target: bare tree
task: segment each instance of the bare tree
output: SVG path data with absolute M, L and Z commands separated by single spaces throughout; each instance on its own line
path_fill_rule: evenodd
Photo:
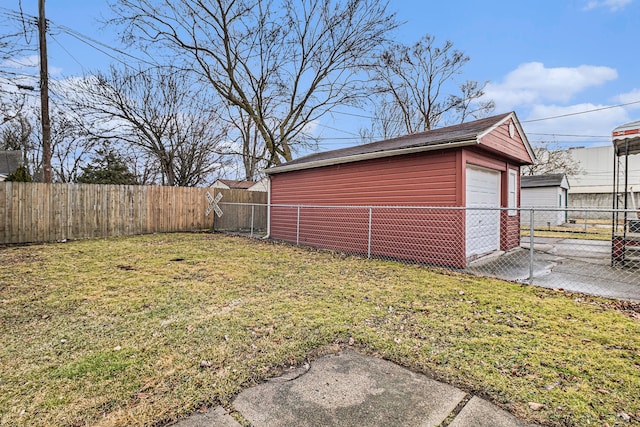
M 34 38 L 36 33 L 36 28 L 34 22 L 30 22 L 30 16 L 22 14 L 22 11 L 14 11 L 6 9 L 0 16 L 0 62 L 15 58 L 33 50 L 30 45 Z
M 88 154 L 92 151 L 95 141 L 87 137 L 73 117 L 65 108 L 58 105 L 52 111 L 51 141 L 52 155 L 52 171 L 55 182 L 74 182 L 75 178 L 86 160 Z M 42 140 L 37 107 L 33 106 L 32 114 L 28 116 L 22 112 L 11 120 L 6 122 L 0 129 L 0 149 L 11 150 L 20 150 L 23 154 L 23 163 L 32 177 L 37 181 L 42 180 Z
M 20 120 L 24 117 L 23 112 L 25 105 L 25 98 L 23 97 L 19 98 L 15 96 L 15 94 L 4 93 L 0 101 L 0 127 L 7 123 L 13 120 Z
M 6 120 L 3 124 L 0 130 L 0 150 L 12 150 L 21 151 L 23 154 L 23 163 L 29 167 L 29 172 L 32 173 L 33 171 L 27 160 L 27 153 L 33 149 L 33 127 L 29 120 L 22 114 L 17 114 L 9 120 Z
M 33 86 L 30 86 L 23 77 L 10 74 L 5 75 L 0 71 L 0 127 L 13 120 L 22 120 L 25 116 L 25 112 L 28 108 L 28 103 L 29 91 L 34 90 Z
M 375 103 L 373 113 L 374 119 L 372 120 L 369 128 L 361 128 L 359 131 L 362 142 L 365 143 L 392 138 L 407 133 L 406 129 L 402 110 L 397 108 L 394 101 L 385 97 L 379 97 Z
M 241 109 L 232 107 L 237 111 L 229 111 L 228 119 L 232 126 L 230 134 L 234 136 L 233 141 L 229 153 L 241 158 L 244 171 L 244 180 L 253 180 L 257 178 L 261 167 L 265 167 L 267 163 L 268 153 L 267 148 L 258 129 L 248 115 Z
M 467 81 L 456 87 L 455 76 L 460 74 L 469 57 L 454 48 L 452 42 L 447 41 L 441 46 L 436 45 L 434 36 L 426 35 L 413 45 L 409 46 L 396 43 L 383 52 L 370 68 L 371 75 L 377 85 L 377 90 L 382 100 L 377 102 L 382 106 L 377 109 L 376 118 L 378 122 L 373 125 L 374 130 L 390 131 L 391 135 L 383 135 L 386 137 L 432 129 L 441 123 L 450 124 L 462 122 L 470 117 L 477 118 L 493 110 L 494 102 L 479 100 L 484 94 L 484 86 L 475 81 Z M 392 109 L 395 116 L 379 115 L 382 109 L 386 111 Z M 396 126 L 389 126 L 392 120 L 396 122 Z
M 27 103 L 27 98 L 37 85 L 37 77 L 32 74 L 26 74 L 23 69 L 25 64 L 21 63 L 25 55 L 37 52 L 32 44 L 36 33 L 36 27 L 32 21 L 20 11 L 14 11 L 7 9 L 0 15 L 0 125 L 14 119 L 20 120 L 20 116 L 24 117 L 23 111 Z
M 138 185 L 159 185 L 163 182 L 163 178 L 161 170 L 155 157 L 145 150 L 141 150 L 140 147 L 131 145 L 125 141 L 121 141 L 116 138 L 109 137 L 104 139 L 97 136 L 94 146 L 96 147 L 92 154 L 99 156 L 98 149 L 112 153 L 118 158 L 122 160 L 130 171 L 135 175 L 135 180 Z
M 162 184 L 174 186 L 193 186 L 206 183 L 224 161 L 223 157 L 226 152 L 226 146 L 223 140 L 225 132 L 210 110 L 214 107 L 209 99 L 180 72 L 173 69 L 161 69 L 138 71 L 123 71 L 112 67 L 108 74 L 97 74 L 78 83 L 75 101 L 77 110 L 85 112 L 85 117 L 92 119 L 87 131 L 94 137 L 122 142 L 145 151 L 159 166 L 162 176 Z
M 86 156 L 91 150 L 93 142 L 78 134 L 78 128 L 60 111 L 53 110 L 52 130 L 52 170 L 55 182 L 73 182 Z M 41 152 L 41 134 L 37 119 L 30 119 L 23 115 L 19 115 L 3 126 L 0 132 L 0 149 L 9 150 L 20 150 L 23 154 L 23 163 L 32 177 L 36 180 L 41 180 L 42 157 Z
M 546 146 L 538 146 L 533 148 L 536 159 L 535 164 L 524 166 L 521 169 L 521 175 L 539 175 L 561 173 L 569 175 L 576 175 L 581 172 L 580 163 L 573 158 L 568 150 L 556 149 L 550 148 Z
M 123 157 L 106 142 L 95 149 L 95 153 L 88 164 L 82 167 L 81 171 L 76 178 L 76 182 L 82 183 L 99 184 L 128 185 L 138 185 L 137 176 L 130 170 L 129 165 Z
M 241 110 L 261 137 L 267 149 L 266 165 L 278 164 L 291 159 L 297 147 L 308 142 L 308 124 L 318 119 L 338 105 L 355 104 L 367 93 L 366 84 L 358 73 L 384 41 L 388 32 L 397 26 L 394 15 L 387 12 L 387 4 L 377 0 L 118 0 L 112 2 L 112 8 L 119 17 L 115 22 L 124 25 L 123 40 L 136 43 L 148 49 L 166 48 L 175 59 L 181 58 L 185 67 L 194 70 L 225 101 Z
M 136 180 L 139 185 L 157 185 L 161 184 L 163 179 L 161 169 L 153 156 L 146 151 L 141 150 L 136 146 L 132 146 L 126 143 L 119 143 L 111 139 L 109 144 L 110 148 L 116 150 L 136 176 Z
M 52 109 L 51 118 L 51 140 L 52 162 L 52 171 L 55 182 L 61 182 L 66 183 L 75 182 L 78 175 L 81 171 L 81 168 L 86 164 L 89 154 L 92 153 L 96 144 L 96 139 L 89 136 L 83 129 L 79 122 L 61 106 L 57 106 Z M 38 131 L 38 138 L 41 142 L 41 133 Z

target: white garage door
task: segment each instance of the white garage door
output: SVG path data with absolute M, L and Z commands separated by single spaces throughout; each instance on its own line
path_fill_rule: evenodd
M 494 208 L 500 207 L 500 172 L 488 169 L 467 165 L 466 172 L 466 204 L 468 208 L 493 208 L 495 209 L 480 210 L 468 209 L 466 213 L 466 254 L 467 258 L 489 253 L 499 249 L 500 245 L 500 211 Z

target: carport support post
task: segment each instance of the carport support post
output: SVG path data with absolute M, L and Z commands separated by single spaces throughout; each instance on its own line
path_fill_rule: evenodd
M 534 214 L 535 210 L 531 208 L 530 213 L 530 239 L 529 268 L 529 284 L 531 285 L 533 284 L 534 270 Z
M 368 258 L 371 258 L 371 247 L 372 227 L 372 207 L 370 207 L 369 210 L 368 232 L 368 250 L 367 254 Z

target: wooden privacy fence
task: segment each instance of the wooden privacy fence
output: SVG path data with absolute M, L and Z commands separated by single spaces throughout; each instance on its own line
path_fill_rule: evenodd
M 207 190 L 213 197 L 220 192 L 223 196 L 221 202 L 267 204 L 267 193 L 219 189 L 176 187 L 78 184 L 59 184 L 0 182 L 0 244 L 7 244 L 60 241 L 67 239 L 78 239 L 165 232 L 194 231 L 212 229 L 215 213 L 204 215 L 209 203 L 206 197 Z M 249 228 L 251 218 L 236 218 L 235 225 L 240 230 Z M 264 219 L 254 217 L 254 221 L 262 220 L 266 224 L 266 214 Z M 233 226 L 235 221 L 227 220 Z M 227 216 L 232 216 L 234 212 L 229 212 Z

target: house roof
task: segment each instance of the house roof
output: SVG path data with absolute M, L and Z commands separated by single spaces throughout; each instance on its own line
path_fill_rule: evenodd
M 11 151 L 0 151 L 0 174 L 6 176 L 15 172 L 22 163 L 22 152 L 18 150 Z
M 627 154 L 636 154 L 640 153 L 640 120 L 632 122 L 616 127 L 612 132 L 612 140 L 617 157 Z
M 535 158 L 530 146 L 514 112 L 510 112 L 456 125 L 365 144 L 328 151 L 308 155 L 268 169 L 264 172 L 270 174 L 298 170 L 371 159 L 419 152 L 474 145 L 479 144 L 482 137 L 512 117 L 516 125 L 531 158 Z
M 228 186 L 229 188 L 234 189 L 247 189 L 257 183 L 255 181 L 237 180 L 220 179 L 216 180 Z
M 265 177 L 258 181 L 253 183 L 252 185 L 247 188 L 247 190 L 251 191 L 264 192 L 268 191 L 268 178 Z
M 569 184 L 565 174 L 559 173 L 561 174 L 552 174 L 529 176 L 521 176 L 521 188 L 555 187 L 561 187 L 569 190 Z

